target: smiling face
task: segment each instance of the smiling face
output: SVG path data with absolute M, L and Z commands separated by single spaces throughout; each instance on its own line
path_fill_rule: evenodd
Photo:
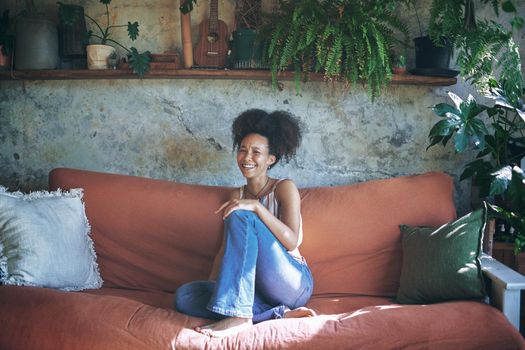
M 276 159 L 274 155 L 269 154 L 269 144 L 267 138 L 259 134 L 252 133 L 245 136 L 240 145 L 237 155 L 237 163 L 241 172 L 245 178 L 250 178 L 265 177 L 269 166 L 275 163 Z

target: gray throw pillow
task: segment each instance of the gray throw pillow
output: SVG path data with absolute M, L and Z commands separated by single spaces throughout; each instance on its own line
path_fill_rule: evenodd
M 52 192 L 43 191 L 26 194 L 19 192 L 10 193 L 0 185 L 0 283 L 7 285 L 19 285 L 54 288 L 66 291 L 101 288 L 102 280 L 99 273 L 93 243 L 90 237 L 90 228 L 82 201 L 83 189 L 73 189 L 67 192 L 59 190 Z

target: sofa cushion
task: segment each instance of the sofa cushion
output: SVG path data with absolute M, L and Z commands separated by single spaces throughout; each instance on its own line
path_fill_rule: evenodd
M 228 197 L 231 188 L 181 184 L 176 182 L 72 169 L 58 168 L 50 172 L 50 188 L 84 188 L 87 215 L 90 221 L 102 276 L 107 286 L 135 289 L 152 289 L 172 292 L 182 283 L 207 278 L 222 238 L 222 221 L 220 215 L 212 214 Z M 351 295 L 395 296 L 398 288 L 401 265 L 401 253 L 399 225 L 403 223 L 415 226 L 437 226 L 455 219 L 452 177 L 442 173 L 434 173 L 363 182 L 355 185 L 301 189 L 304 239 L 300 248 L 314 274 L 314 294 L 341 293 Z
M 147 289 L 174 292 L 179 285 L 193 280 L 206 279 L 211 269 L 213 259 L 220 245 L 222 237 L 222 217 L 213 213 L 228 197 L 228 189 L 223 187 L 181 184 L 171 181 L 159 180 L 130 176 L 62 168 L 51 171 L 49 179 L 51 189 L 84 187 L 84 197 L 87 215 L 90 221 L 101 273 L 106 287 L 120 287 L 130 289 Z
M 34 192 L 30 194 L 23 194 L 19 192 L 9 193 L 5 188 L 0 186 L 0 283 L 10 285 L 23 285 L 55 288 L 70 291 L 101 287 L 102 283 L 99 273 L 92 241 L 89 236 L 90 228 L 84 210 L 81 189 L 74 189 L 68 192 Z
M 375 305 L 358 305 L 359 309 L 345 309 L 349 305 L 358 304 L 344 301 L 354 297 L 341 297 L 339 313 L 303 319 L 280 319 L 261 323 L 241 333 L 225 338 L 211 338 L 195 332 L 192 328 L 210 322 L 203 319 L 189 317 L 173 310 L 151 306 L 136 300 L 145 297 L 142 291 L 127 291 L 126 295 L 116 296 L 114 290 L 107 288 L 97 289 L 96 294 L 80 293 L 67 293 L 50 289 L 26 287 L 0 286 L 0 321 L 3 335 L 0 339 L 0 349 L 20 350 L 36 348 L 44 350 L 71 349 L 81 350 L 102 349 L 120 350 L 139 349 L 149 350 L 156 349 L 298 349 L 302 350 L 339 349 L 525 349 L 525 343 L 520 335 L 497 309 L 485 304 L 471 301 L 448 302 L 423 306 L 417 305 L 397 305 L 378 297 Z M 165 293 L 166 297 L 154 296 L 160 300 L 168 300 L 170 293 Z M 325 298 L 325 302 L 331 302 L 332 298 Z
M 482 251 L 483 234 L 485 226 L 487 210 L 485 206 L 477 210 L 438 228 L 401 226 L 403 257 L 403 262 L 397 299 L 399 303 L 417 304 L 430 303 L 458 299 L 479 299 L 485 296 L 485 291 L 481 268 L 480 255 Z
M 401 267 L 401 243 L 399 225 L 404 223 L 415 226 L 439 226 L 454 219 L 456 215 L 453 197 L 453 182 L 451 177 L 442 173 L 433 172 L 420 175 L 401 177 L 383 180 L 377 180 L 346 186 L 313 188 L 301 190 L 304 238 L 301 250 L 312 270 L 315 282 L 314 295 L 323 295 L 333 293 L 352 295 L 395 296 L 398 290 Z

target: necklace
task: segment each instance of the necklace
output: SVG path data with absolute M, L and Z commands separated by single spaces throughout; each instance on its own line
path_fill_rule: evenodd
M 265 183 L 261 189 L 255 194 L 254 194 L 249 190 L 247 185 L 244 186 L 246 191 L 247 192 L 253 197 L 257 199 L 259 199 L 259 195 L 261 194 L 268 184 L 270 179 L 270 177 L 267 177 L 267 179 Z

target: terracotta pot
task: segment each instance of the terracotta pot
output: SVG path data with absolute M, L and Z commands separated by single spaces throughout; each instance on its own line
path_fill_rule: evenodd
M 0 70 L 9 69 L 10 69 L 11 65 L 11 55 L 5 55 L 2 53 L 3 45 L 0 45 Z
M 95 70 L 108 69 L 108 58 L 111 54 L 115 52 L 115 48 L 111 46 L 107 45 L 87 45 L 86 49 L 87 51 L 87 59 L 88 69 Z
M 398 75 L 402 75 L 406 74 L 407 70 L 406 67 L 392 67 L 392 71 L 393 73 Z

